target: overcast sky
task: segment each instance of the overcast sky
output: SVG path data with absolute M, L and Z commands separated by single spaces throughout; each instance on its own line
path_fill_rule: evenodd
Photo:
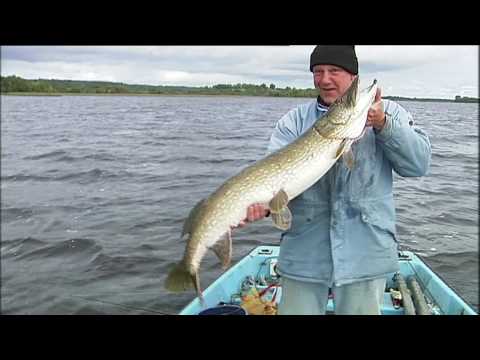
M 15 75 L 29 79 L 58 79 L 111 81 L 132 84 L 202 86 L 230 83 L 274 84 L 279 87 L 313 88 L 312 75 L 309 70 L 309 59 L 313 46 L 87 46 L 1 46 L 1 76 Z M 479 53 L 478 46 L 417 46 L 356 46 L 361 84 L 366 87 L 375 77 L 386 96 L 452 98 L 457 95 L 479 97 L 478 82 Z

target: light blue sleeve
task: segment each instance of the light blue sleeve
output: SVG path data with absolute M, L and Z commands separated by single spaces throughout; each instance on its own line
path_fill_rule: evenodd
M 274 152 L 294 141 L 298 136 L 299 131 L 297 126 L 299 113 L 298 114 L 298 109 L 293 109 L 283 116 L 277 123 L 270 138 L 269 144 L 267 150 L 267 154 Z
M 383 100 L 385 113 L 387 114 L 384 128 L 376 134 L 377 143 L 382 147 L 394 170 L 400 175 L 406 177 L 416 177 L 425 175 L 429 168 L 431 160 L 431 146 L 429 138 L 427 134 L 419 128 L 415 127 L 412 115 L 401 106 L 393 101 Z

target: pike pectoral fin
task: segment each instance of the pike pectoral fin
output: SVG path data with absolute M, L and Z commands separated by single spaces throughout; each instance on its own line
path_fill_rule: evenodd
M 351 170 L 353 169 L 354 163 L 354 156 L 351 147 L 354 141 L 353 139 L 344 139 L 340 145 L 335 156 L 337 160 L 342 155 L 344 156 L 342 157 L 344 161 L 346 166 Z
M 350 149 L 347 150 L 349 151 L 344 152 L 343 155 L 343 160 L 348 169 L 351 170 L 353 169 L 355 162 L 353 152 L 350 147 Z
M 271 200 L 269 203 L 269 208 L 272 214 L 273 213 L 277 213 L 281 211 L 284 207 L 286 207 L 289 201 L 288 196 L 285 191 L 282 188 Z
M 228 230 L 211 248 L 215 253 L 222 263 L 222 267 L 225 271 L 230 265 L 232 256 L 232 243 L 231 230 Z
M 290 228 L 292 219 L 292 215 L 288 207 L 285 206 L 279 213 L 271 213 L 271 216 L 275 226 L 281 230 L 287 230 Z
M 289 201 L 287 193 L 282 189 L 272 198 L 269 204 L 269 207 L 271 214 L 272 219 L 276 227 L 282 230 L 286 230 L 290 228 L 291 224 L 292 216 L 290 211 L 287 206 Z
M 335 159 L 337 159 L 346 152 L 350 150 L 352 142 L 348 139 L 344 139 L 341 143 L 335 155 Z

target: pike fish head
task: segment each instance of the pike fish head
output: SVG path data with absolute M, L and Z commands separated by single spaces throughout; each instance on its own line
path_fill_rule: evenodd
M 368 111 L 374 102 L 377 91 L 377 81 L 378 80 L 374 79 L 372 84 L 368 87 L 359 92 L 357 98 L 355 108 L 355 112 L 358 114 L 365 114 L 365 118 Z
M 351 119 L 352 124 L 346 130 L 349 138 L 357 138 L 361 136 L 363 132 L 367 120 L 368 112 L 374 102 L 377 91 L 377 81 L 378 80 L 374 79 L 371 85 L 365 89 L 359 92 L 357 98 L 353 113 Z
M 326 135 L 337 138 L 358 138 L 362 133 L 366 123 L 368 111 L 373 103 L 377 90 L 377 80 L 373 81 L 372 85 L 361 91 L 358 91 L 359 83 L 359 77 L 357 76 L 352 83 L 350 87 L 345 94 L 332 104 L 328 112 L 325 116 L 328 124 L 322 124 Z

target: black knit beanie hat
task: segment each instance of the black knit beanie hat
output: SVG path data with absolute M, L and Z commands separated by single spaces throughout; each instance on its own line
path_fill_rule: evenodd
M 349 72 L 354 75 L 358 74 L 358 62 L 355 51 L 355 45 L 344 45 L 340 46 L 328 45 L 317 45 L 313 51 L 310 58 L 310 71 L 313 72 L 313 66 L 321 64 L 338 66 L 343 68 Z

